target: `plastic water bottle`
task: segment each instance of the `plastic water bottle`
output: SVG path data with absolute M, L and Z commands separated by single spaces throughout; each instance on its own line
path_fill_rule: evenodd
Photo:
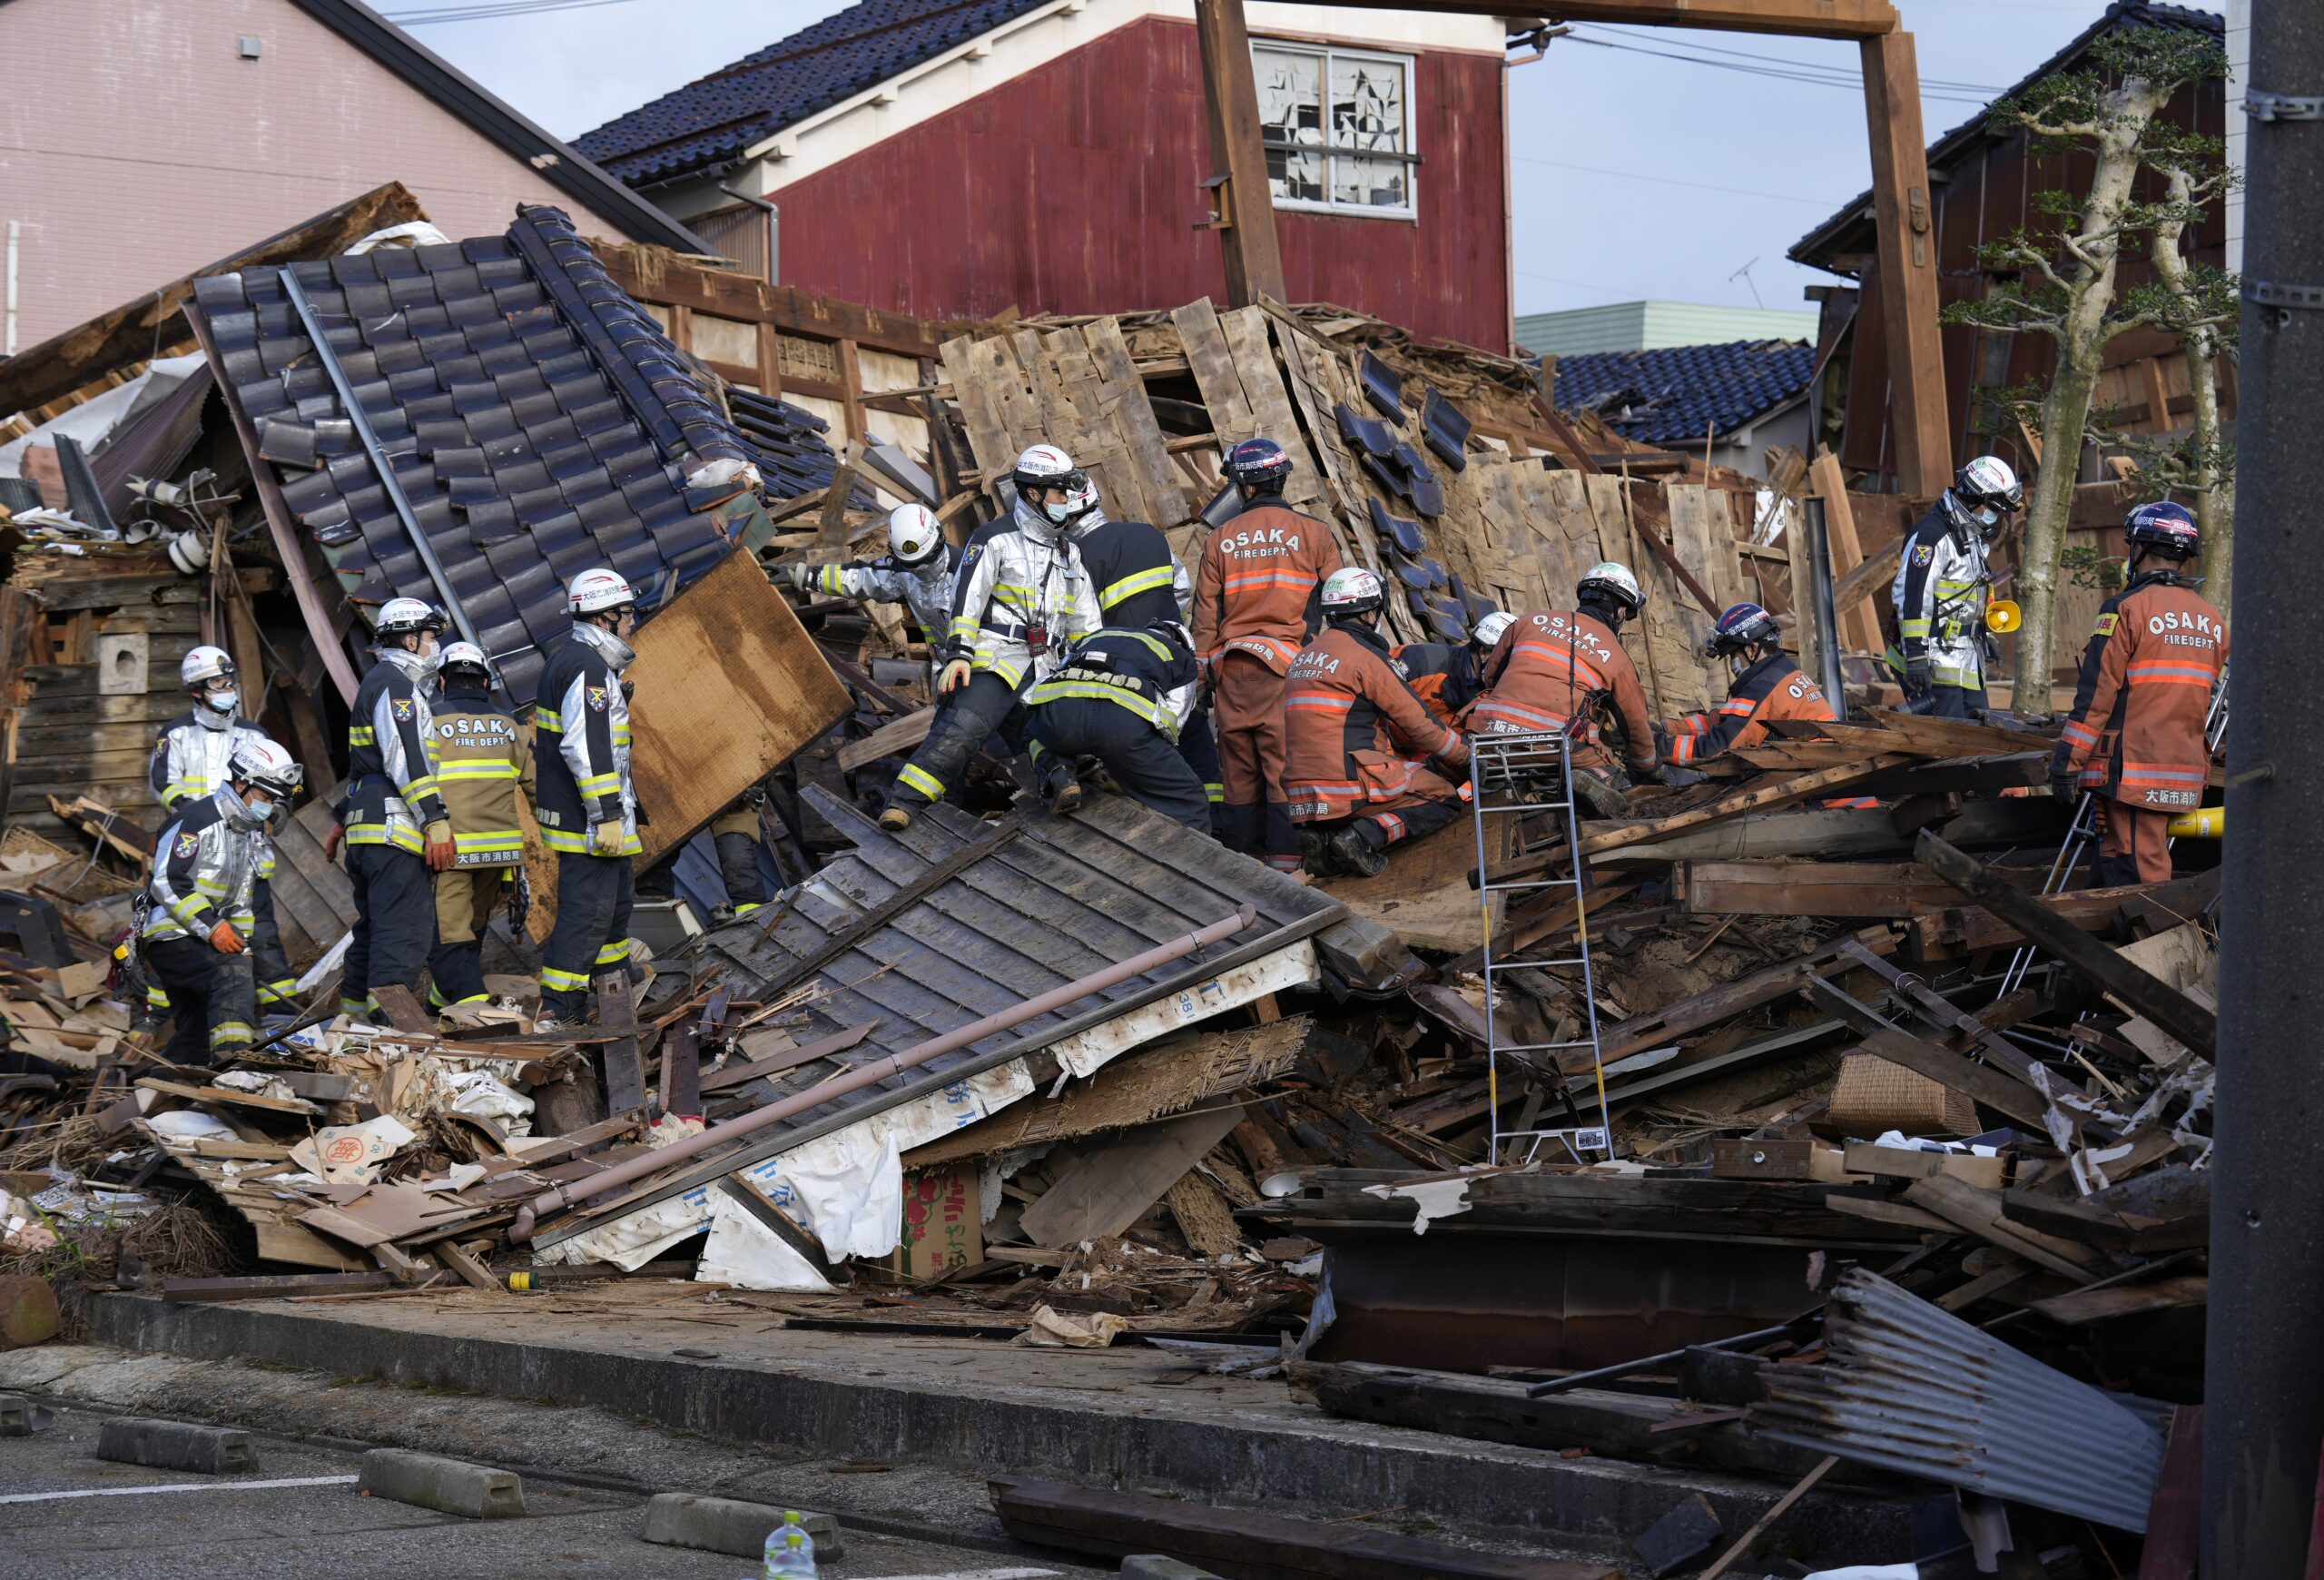
M 793 1580 L 796 1577 L 812 1580 L 818 1575 L 812 1536 L 801 1524 L 799 1512 L 786 1509 L 783 1525 L 771 1531 L 763 1549 L 764 1580 Z

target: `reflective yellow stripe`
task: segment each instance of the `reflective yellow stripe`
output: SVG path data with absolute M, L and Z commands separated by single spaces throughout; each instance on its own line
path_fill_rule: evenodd
M 457 761 L 440 765 L 436 776 L 438 781 L 465 780 L 519 779 L 520 773 L 517 765 L 508 762 L 480 759 L 470 761 Z
M 1165 566 L 1133 574 L 1109 585 L 1099 595 L 1100 608 L 1109 609 L 1115 605 L 1139 592 L 1173 586 L 1174 573 L 1172 567 Z
M 230 1047 L 247 1046 L 253 1039 L 254 1034 L 251 1027 L 240 1022 L 226 1021 L 219 1022 L 211 1027 L 209 1032 L 209 1045 L 214 1050 Z
M 345 835 L 345 843 L 350 845 L 365 844 L 392 845 L 413 854 L 419 854 L 424 847 L 418 831 L 397 827 L 391 834 L 389 825 L 382 824 L 359 824 L 348 826 Z
M 534 716 L 537 728 L 562 732 L 564 726 L 559 711 L 537 706 Z
M 285 1002 L 296 998 L 296 979 L 285 979 L 260 985 L 255 995 L 260 1003 Z
M 616 794 L 620 786 L 620 775 L 617 771 L 590 775 L 577 781 L 577 787 L 584 796 L 593 797 Z
M 898 775 L 898 783 L 917 791 L 931 802 L 940 800 L 945 793 L 945 786 L 941 782 L 915 765 L 908 764 Z
M 1919 637 L 1926 637 L 1929 633 L 1931 623 L 1928 619 L 1906 619 L 1900 622 L 1900 634 L 1905 638 Z
M 595 957 L 595 963 L 601 965 L 619 963 L 627 960 L 630 954 L 631 944 L 627 937 L 617 942 L 608 943 L 599 949 Z
M 544 988 L 552 991 L 584 991 L 590 985 L 590 979 L 586 974 L 563 971 L 544 964 L 538 975 Z
M 832 595 L 841 595 L 844 594 L 843 574 L 840 566 L 835 563 L 821 568 L 817 583 L 818 590 Z
M 351 726 L 349 729 L 349 743 L 350 746 L 369 746 L 376 745 L 376 736 L 374 727 L 370 726 Z
M 1150 723 L 1159 724 L 1158 712 L 1155 704 L 1131 689 L 1096 683 L 1059 679 L 1053 679 L 1039 683 L 1028 695 L 1028 704 L 1037 706 L 1062 699 L 1098 699 L 1113 701 Z
M 586 834 L 566 831 L 544 829 L 542 834 L 544 842 L 551 851 L 565 854 L 586 855 L 597 855 Z M 634 834 L 625 837 L 616 856 L 631 856 L 641 854 L 643 850 L 642 839 Z
M 520 831 L 488 831 L 473 834 L 455 834 L 454 842 L 457 852 L 521 851 L 524 839 Z
M 409 802 L 417 801 L 437 793 L 437 779 L 432 774 L 422 775 L 411 781 L 402 788 L 401 799 Z

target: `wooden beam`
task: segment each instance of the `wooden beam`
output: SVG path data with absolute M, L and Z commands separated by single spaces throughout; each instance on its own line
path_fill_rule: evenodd
M 1226 183 L 1216 194 L 1221 218 L 1214 223 L 1221 242 L 1230 307 L 1256 306 L 1263 298 L 1288 301 L 1259 120 L 1254 70 L 1242 0 L 1196 0 L 1197 31 L 1202 60 L 1213 169 Z
M 1976 861 L 1925 829 L 1919 834 L 1915 853 L 1920 863 L 2018 930 L 2036 944 L 2208 1060 L 2215 1055 L 2217 1032 L 2216 1014 L 2083 932 L 2041 904 L 2014 889 Z
M 1589 21 L 1845 39 L 1871 39 L 1894 32 L 1901 22 L 1896 9 L 1885 0 L 1579 0 L 1556 6 L 1550 14 L 1562 21 Z M 1477 15 L 1479 6 L 1462 0 L 1330 0 L 1359 8 L 1382 8 L 1450 15 Z
M 1934 496 L 1949 485 L 1953 467 L 1950 416 L 1939 334 L 1936 242 L 1914 39 L 1907 32 L 1884 30 L 1861 37 L 1860 54 L 1872 156 L 1881 323 L 1889 359 L 1890 424 L 1900 491 Z
M 664 250 L 593 239 L 591 243 L 617 285 L 641 301 L 674 307 L 680 305 L 741 321 L 769 323 L 784 332 L 825 341 L 847 339 L 875 349 L 911 357 L 933 357 L 957 327 L 812 294 L 736 272 L 698 267 Z

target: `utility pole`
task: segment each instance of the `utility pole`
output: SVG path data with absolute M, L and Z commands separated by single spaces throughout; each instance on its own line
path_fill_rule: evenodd
M 1255 305 L 1263 297 L 1287 300 L 1258 110 L 1251 49 L 1241 0 L 1195 0 L 1214 172 L 1210 183 L 1216 214 L 1208 226 L 1220 235 L 1230 307 Z
M 2318 686 L 2313 632 L 2323 584 L 2315 519 L 2324 491 L 2324 449 L 2315 442 L 2316 414 L 2324 410 L 2324 10 L 2310 0 L 2254 0 L 2246 99 L 2250 107 L 2234 562 L 2236 600 L 2227 786 L 2230 830 L 2223 854 L 2219 1029 L 2208 1321 L 2201 1572 L 2207 1580 L 2298 1576 L 2306 1570 L 2324 1427 L 2324 911 L 2316 904 L 2317 874 L 2324 872 L 2324 823 L 2316 811 L 2324 775 L 2324 687 Z

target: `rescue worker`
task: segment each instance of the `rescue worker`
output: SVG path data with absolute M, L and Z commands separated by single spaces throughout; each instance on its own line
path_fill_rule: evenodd
M 260 726 L 237 712 L 239 695 L 235 665 L 223 649 L 202 645 L 192 649 L 181 662 L 181 683 L 193 701 L 190 709 L 165 726 L 153 748 L 149 775 L 153 790 L 165 812 L 212 795 L 226 783 L 228 765 L 235 749 L 247 741 L 267 739 Z M 250 941 L 256 980 L 256 998 L 261 1013 L 287 1012 L 295 1006 L 296 986 L 281 942 L 271 896 L 271 859 L 253 894 L 254 932 Z M 156 986 L 148 986 L 149 1008 L 167 1009 L 166 995 Z
M 1196 573 L 1192 635 L 1213 704 L 1224 796 L 1218 817 L 1219 838 L 1228 848 L 1265 860 L 1279 871 L 1296 872 L 1302 865 L 1286 776 L 1287 735 L 1285 709 L 1287 675 L 1294 661 L 1319 630 L 1321 588 L 1343 565 L 1329 525 L 1288 508 L 1282 497 L 1294 462 L 1272 439 L 1241 440 L 1227 452 L 1225 467 L 1243 505 L 1242 512 L 1209 532 Z
M 176 1025 L 163 1053 L 175 1063 L 206 1066 L 236 1055 L 251 1046 L 256 1012 L 250 940 L 256 923 L 251 897 L 272 853 L 263 830 L 278 805 L 287 805 L 301 784 L 302 769 L 281 746 L 256 735 L 236 744 L 219 789 L 204 796 L 182 798 L 156 842 L 139 946 L 144 971 L 170 996 Z
M 1319 598 L 1325 628 L 1293 659 L 1286 678 L 1287 789 L 1292 816 L 1301 825 L 1318 825 L 1321 847 L 1339 868 L 1366 877 L 1384 871 L 1389 846 L 1434 832 L 1456 817 L 1466 789 L 1425 765 L 1431 759 L 1452 772 L 1466 766 L 1470 748 L 1463 736 L 1441 725 L 1399 672 L 1378 627 L 1384 601 L 1383 580 L 1367 568 L 1336 569 L 1324 582 Z
M 1443 724 L 1457 727 L 1465 710 L 1482 693 L 1480 667 L 1516 617 L 1496 610 L 1481 618 L 1463 643 L 1411 643 L 1393 649 L 1395 661 L 1413 690 Z
M 1177 748 L 1176 737 L 1193 707 L 1196 668 L 1187 631 L 1175 617 L 1143 627 L 1108 626 L 1070 645 L 1061 656 L 1059 668 L 1027 693 L 1033 761 L 1052 811 L 1062 816 L 1078 809 L 1083 794 L 1075 759 L 1095 757 L 1124 792 L 1142 805 L 1201 834 L 1210 833 L 1210 804 L 1202 782 Z
M 794 588 L 849 600 L 904 603 L 934 656 L 944 646 L 949 629 L 954 579 L 953 558 L 936 515 L 919 503 L 905 503 L 890 511 L 887 523 L 888 553 L 875 559 L 820 565 L 802 563 L 785 567 L 784 577 Z
M 1953 485 L 1905 539 L 1891 593 L 1899 635 L 1899 650 L 1893 664 L 1902 676 L 1907 709 L 1937 717 L 1978 718 L 1984 712 L 1985 612 L 1989 600 L 1988 546 L 2005 520 L 2023 502 L 2023 488 L 2011 468 L 1991 455 L 1977 457 L 1961 468 Z
M 724 918 L 748 913 L 763 905 L 768 897 L 759 866 L 759 853 L 763 841 L 762 808 L 765 805 L 766 789 L 763 784 L 753 785 L 710 824 L 720 874 L 729 899 L 718 913 Z
M 1600 561 L 1578 580 L 1575 609 L 1541 611 L 1520 617 L 1502 634 L 1480 675 L 1487 692 L 1469 710 L 1470 730 L 1478 735 L 1565 730 L 1578 791 L 1600 815 L 1619 816 L 1626 810 L 1613 776 L 1617 765 L 1601 732 L 1600 714 L 1608 707 L 1622 733 L 1621 764 L 1632 780 L 1649 781 L 1661 778 L 1652 723 L 1634 664 L 1618 638 L 1621 627 L 1639 614 L 1645 596 L 1627 566 Z
M 2199 524 L 2184 507 L 2162 501 L 2136 507 L 2127 519 L 2128 579 L 2123 589 L 2105 599 L 2082 663 L 2076 695 L 2053 757 L 2052 793 L 2065 800 L 2086 789 L 2099 798 L 2101 844 L 2093 876 L 2095 886 L 2166 881 L 2172 874 L 2166 825 L 2171 817 L 2201 806 L 2212 756 L 2206 731 L 2213 691 L 2228 661 L 2229 636 L 2221 613 L 2201 596 L 2184 567 L 2201 549 Z
M 483 933 L 496 907 L 517 892 L 523 866 L 523 832 L 517 798 L 520 788 L 529 801 L 536 787 L 531 746 L 522 728 L 492 698 L 493 676 L 482 648 L 464 641 L 444 647 L 439 694 L 432 722 L 438 788 L 452 825 L 456 863 L 435 877 L 437 942 L 431 953 L 429 1002 L 436 1007 L 487 1001 L 482 965 Z
M 1685 715 L 1670 723 L 1665 744 L 1665 758 L 1680 771 L 1665 775 L 1673 783 L 1686 782 L 1685 770 L 1724 753 L 1754 746 L 1769 737 L 1771 722 L 1784 720 L 1837 722 L 1838 716 L 1819 687 L 1782 648 L 1780 627 L 1770 612 L 1755 603 L 1739 603 L 1726 609 L 1703 640 L 1704 653 L 1725 665 L 1730 677 L 1730 696 L 1715 713 Z M 1877 797 L 1837 797 L 1821 802 L 1827 807 L 1878 807 Z
M 1060 649 L 1099 627 L 1093 592 L 1074 535 L 1102 521 L 1096 488 L 1064 450 L 1044 442 L 1025 449 L 1011 474 L 1018 493 L 1009 525 L 992 535 L 965 565 L 953 629 L 956 641 L 937 685 L 943 708 L 919 751 L 901 772 L 879 825 L 892 831 L 908 828 L 913 813 L 942 798 L 988 737 L 1010 722 L 1029 685 L 1055 669 Z
M 626 580 L 607 567 L 580 572 L 568 586 L 569 633 L 547 652 L 535 712 L 538 819 L 546 844 L 557 857 L 557 913 L 542 956 L 539 1028 L 553 1030 L 579 1021 L 595 973 L 627 964 L 632 948 L 627 931 L 635 891 L 632 859 L 642 853 L 639 811 L 631 770 L 629 701 L 620 676 L 636 657 L 626 639 L 636 628 L 635 596 Z
M 397 597 L 381 606 L 374 628 L 377 662 L 362 681 L 351 708 L 349 730 L 349 771 L 329 849 L 334 855 L 343 835 L 357 916 L 343 966 L 340 1011 L 359 1017 L 377 1011 L 373 988 L 399 983 L 417 992 L 434 942 L 435 904 L 430 874 L 451 869 L 457 854 L 451 827 L 437 783 L 428 688 L 438 668 L 438 635 L 448 624 L 443 612 L 419 599 Z
M 1167 621 L 1183 627 L 1189 616 L 1193 595 L 1192 578 L 1161 530 L 1147 523 L 1108 519 L 1078 535 L 1076 540 L 1096 595 L 1101 625 L 1109 628 L 1142 630 Z M 1208 709 L 1201 704 L 1198 690 L 1176 735 L 1177 750 L 1203 785 L 1208 803 L 1215 808 L 1224 800 L 1218 755 Z

